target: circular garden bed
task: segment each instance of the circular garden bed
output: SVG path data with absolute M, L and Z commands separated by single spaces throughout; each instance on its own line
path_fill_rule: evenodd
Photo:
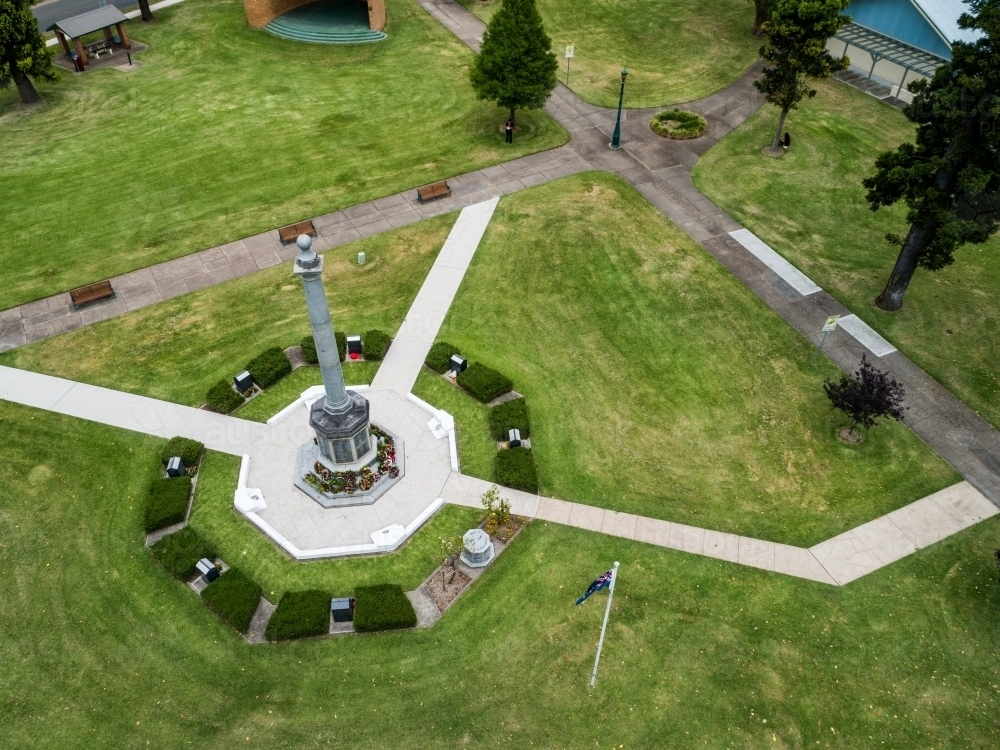
M 661 136 L 677 140 L 685 140 L 697 138 L 703 136 L 707 130 L 707 123 L 704 117 L 692 112 L 676 109 L 661 112 L 654 116 L 650 124 L 652 130 Z

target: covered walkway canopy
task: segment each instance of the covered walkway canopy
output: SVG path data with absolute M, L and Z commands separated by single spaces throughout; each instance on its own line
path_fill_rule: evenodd
M 851 23 L 844 27 L 835 35 L 836 39 L 869 53 L 875 61 L 884 59 L 906 69 L 927 77 L 932 77 L 936 69 L 947 61 L 945 58 L 918 48 L 855 23 Z
M 83 66 L 87 66 L 88 58 L 87 51 L 80 40 L 83 36 L 102 30 L 105 38 L 103 48 L 110 51 L 112 43 L 111 26 L 116 28 L 121 47 L 130 50 L 131 44 L 125 31 L 124 24 L 128 19 L 119 9 L 113 6 L 106 6 L 52 24 L 48 30 L 54 31 L 61 47 L 67 55 L 71 54 L 67 39 L 72 40 L 77 54 Z

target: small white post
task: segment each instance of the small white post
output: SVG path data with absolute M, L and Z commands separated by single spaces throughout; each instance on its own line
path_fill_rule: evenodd
M 595 684 L 606 628 L 610 612 L 611 604 L 617 577 L 617 571 L 619 567 L 619 562 L 615 560 L 611 581 L 609 587 L 609 593 L 603 622 L 590 683 L 590 687 L 593 688 Z

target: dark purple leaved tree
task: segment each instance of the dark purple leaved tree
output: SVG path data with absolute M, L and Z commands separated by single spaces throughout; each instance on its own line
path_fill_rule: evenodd
M 852 419 L 850 429 L 853 434 L 858 426 L 868 429 L 876 425 L 880 419 L 887 417 L 898 420 L 902 420 L 904 408 L 902 404 L 905 395 L 903 386 L 884 372 L 877 370 L 863 354 L 859 368 L 852 376 L 844 375 L 838 383 L 828 379 L 824 384 L 824 389 L 834 407 L 842 411 Z

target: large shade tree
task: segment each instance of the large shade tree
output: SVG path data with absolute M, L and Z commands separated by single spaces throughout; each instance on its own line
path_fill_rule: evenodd
M 32 0 L 0 0 L 0 90 L 8 88 L 13 80 L 23 103 L 31 103 L 41 100 L 31 80 L 56 81 L 56 76 L 51 66 L 52 57 L 39 30 L 37 21 L 31 12 Z
M 763 24 L 772 20 L 772 15 L 776 0 L 752 0 L 755 7 L 755 16 L 751 33 L 755 36 L 761 36 L 763 33 Z
M 963 14 L 958 22 L 962 28 L 979 30 L 983 34 L 975 43 L 955 42 L 952 46 L 952 61 L 940 67 L 932 79 L 911 83 L 914 100 L 905 110 L 906 116 L 918 126 L 915 139 L 880 155 L 875 162 L 875 174 L 863 181 L 872 211 L 902 200 L 908 208 L 909 229 L 905 239 L 889 233 L 886 238 L 900 250 L 883 292 L 874 301 L 879 308 L 892 312 L 901 308 L 908 285 L 918 267 L 936 271 L 954 262 L 954 251 L 965 243 L 983 243 L 997 230 L 1000 211 L 1000 21 L 1000 0 L 969 0 L 974 14 Z
M 533 109 L 542 107 L 556 85 L 557 60 L 551 49 L 551 40 L 545 31 L 534 0 L 505 0 L 492 17 L 483 36 L 481 50 L 470 71 L 470 80 L 478 98 L 496 102 L 500 106 L 508 109 L 510 121 L 515 122 L 515 110 L 519 108 Z
M 846 56 L 835 58 L 826 49 L 827 40 L 852 19 L 842 13 L 851 0 L 780 0 L 774 8 L 772 19 L 763 23 L 762 28 L 767 40 L 760 48 L 760 56 L 770 65 L 764 68 L 761 78 L 754 82 L 755 87 L 765 95 L 768 102 L 779 108 L 780 114 L 771 150 L 778 152 L 786 118 L 789 111 L 796 108 L 803 98 L 816 96 L 817 91 L 811 87 L 809 79 L 827 78 L 835 72 L 846 68 L 850 62 Z

